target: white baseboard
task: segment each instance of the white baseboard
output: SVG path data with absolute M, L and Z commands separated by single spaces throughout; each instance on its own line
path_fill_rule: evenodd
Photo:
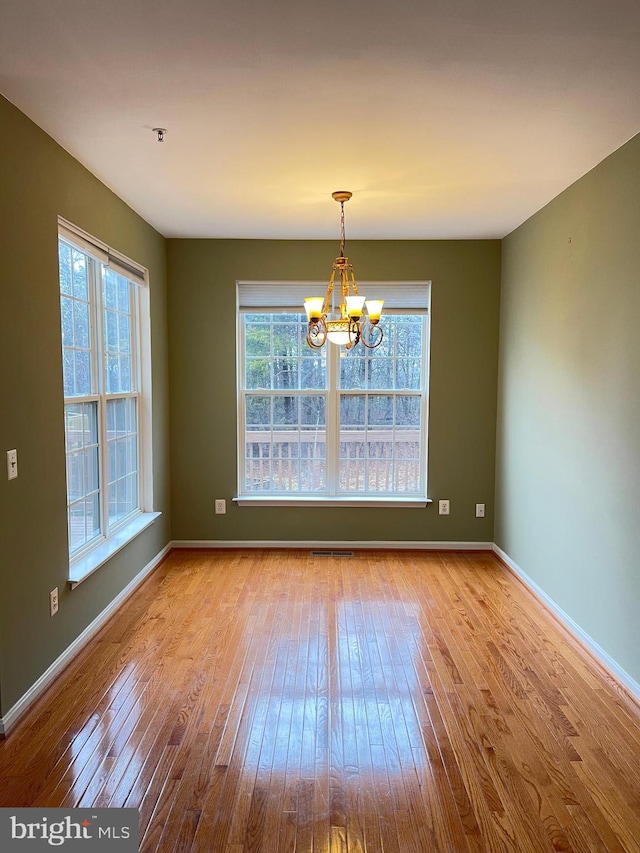
M 49 667 L 31 687 L 9 710 L 6 715 L 0 718 L 0 735 L 6 735 L 33 703 L 47 688 L 51 683 L 102 627 L 122 604 L 137 588 L 156 567 L 171 549 L 170 543 L 154 557 L 88 626 Z
M 231 549 L 245 548 L 250 549 L 258 548 L 311 550 L 358 550 L 362 549 L 373 550 L 444 550 L 477 551 L 493 551 L 493 542 L 428 541 L 370 541 L 320 540 L 175 540 L 171 543 L 174 548 Z
M 508 568 L 516 574 L 538 599 L 542 601 L 577 639 L 597 660 L 611 676 L 615 680 L 621 683 L 634 698 L 640 702 L 640 685 L 595 641 L 564 611 L 560 608 L 538 584 L 531 578 L 498 546 L 494 542 L 493 547 L 494 552 Z

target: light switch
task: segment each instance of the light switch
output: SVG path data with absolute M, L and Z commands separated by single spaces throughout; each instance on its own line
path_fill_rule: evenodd
M 7 476 L 9 480 L 15 479 L 18 475 L 17 458 L 17 451 L 18 450 L 15 449 L 7 451 Z

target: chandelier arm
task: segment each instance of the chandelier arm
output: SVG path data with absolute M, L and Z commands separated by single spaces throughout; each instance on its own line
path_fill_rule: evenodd
M 331 309 L 332 296 L 333 292 L 335 276 L 336 272 L 336 267 L 334 263 L 327 288 L 323 307 L 323 317 L 325 317 L 330 313 Z
M 374 336 L 371 335 L 371 324 L 368 325 L 369 340 L 374 340 L 374 343 L 369 343 L 366 338 L 364 334 L 360 334 L 360 339 L 364 346 L 370 349 L 378 348 L 382 342 L 384 336 L 382 328 L 378 325 L 372 327 L 380 334 L 376 341 Z
M 341 271 L 341 312 L 347 317 L 346 308 L 346 298 L 349 294 L 349 281 L 348 274 L 347 270 L 343 268 Z
M 355 338 L 353 340 L 350 344 L 350 346 L 355 346 L 361 339 L 361 326 L 358 321 L 354 319 L 350 319 L 349 327 L 349 331 L 350 339 L 353 332 L 355 334 Z
M 313 320 L 309 321 L 306 342 L 310 347 L 319 349 L 323 347 L 327 339 L 327 328 L 324 318 L 320 318 L 317 322 Z M 320 343 L 316 343 L 316 339 L 320 339 Z

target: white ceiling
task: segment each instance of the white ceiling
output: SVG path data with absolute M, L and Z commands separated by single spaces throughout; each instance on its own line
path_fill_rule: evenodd
M 640 130 L 640 2 L 634 0 L 227 0 L 0 0 L 0 91 L 166 236 L 281 238 L 337 238 L 339 210 L 330 197 L 332 190 L 349 189 L 355 194 L 346 209 L 347 238 L 471 238 L 502 237 Z M 166 142 L 158 143 L 152 127 L 166 127 Z

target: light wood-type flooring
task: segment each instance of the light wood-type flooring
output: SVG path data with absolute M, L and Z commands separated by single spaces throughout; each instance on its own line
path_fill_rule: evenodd
M 419 552 L 356 552 L 353 557 L 313 556 L 307 551 L 175 551 L 163 562 L 0 745 L 0 806 L 131 806 L 139 808 L 141 851 L 224 853 L 480 853 L 484 851 L 637 853 L 640 849 L 640 712 L 508 570 L 489 553 Z

